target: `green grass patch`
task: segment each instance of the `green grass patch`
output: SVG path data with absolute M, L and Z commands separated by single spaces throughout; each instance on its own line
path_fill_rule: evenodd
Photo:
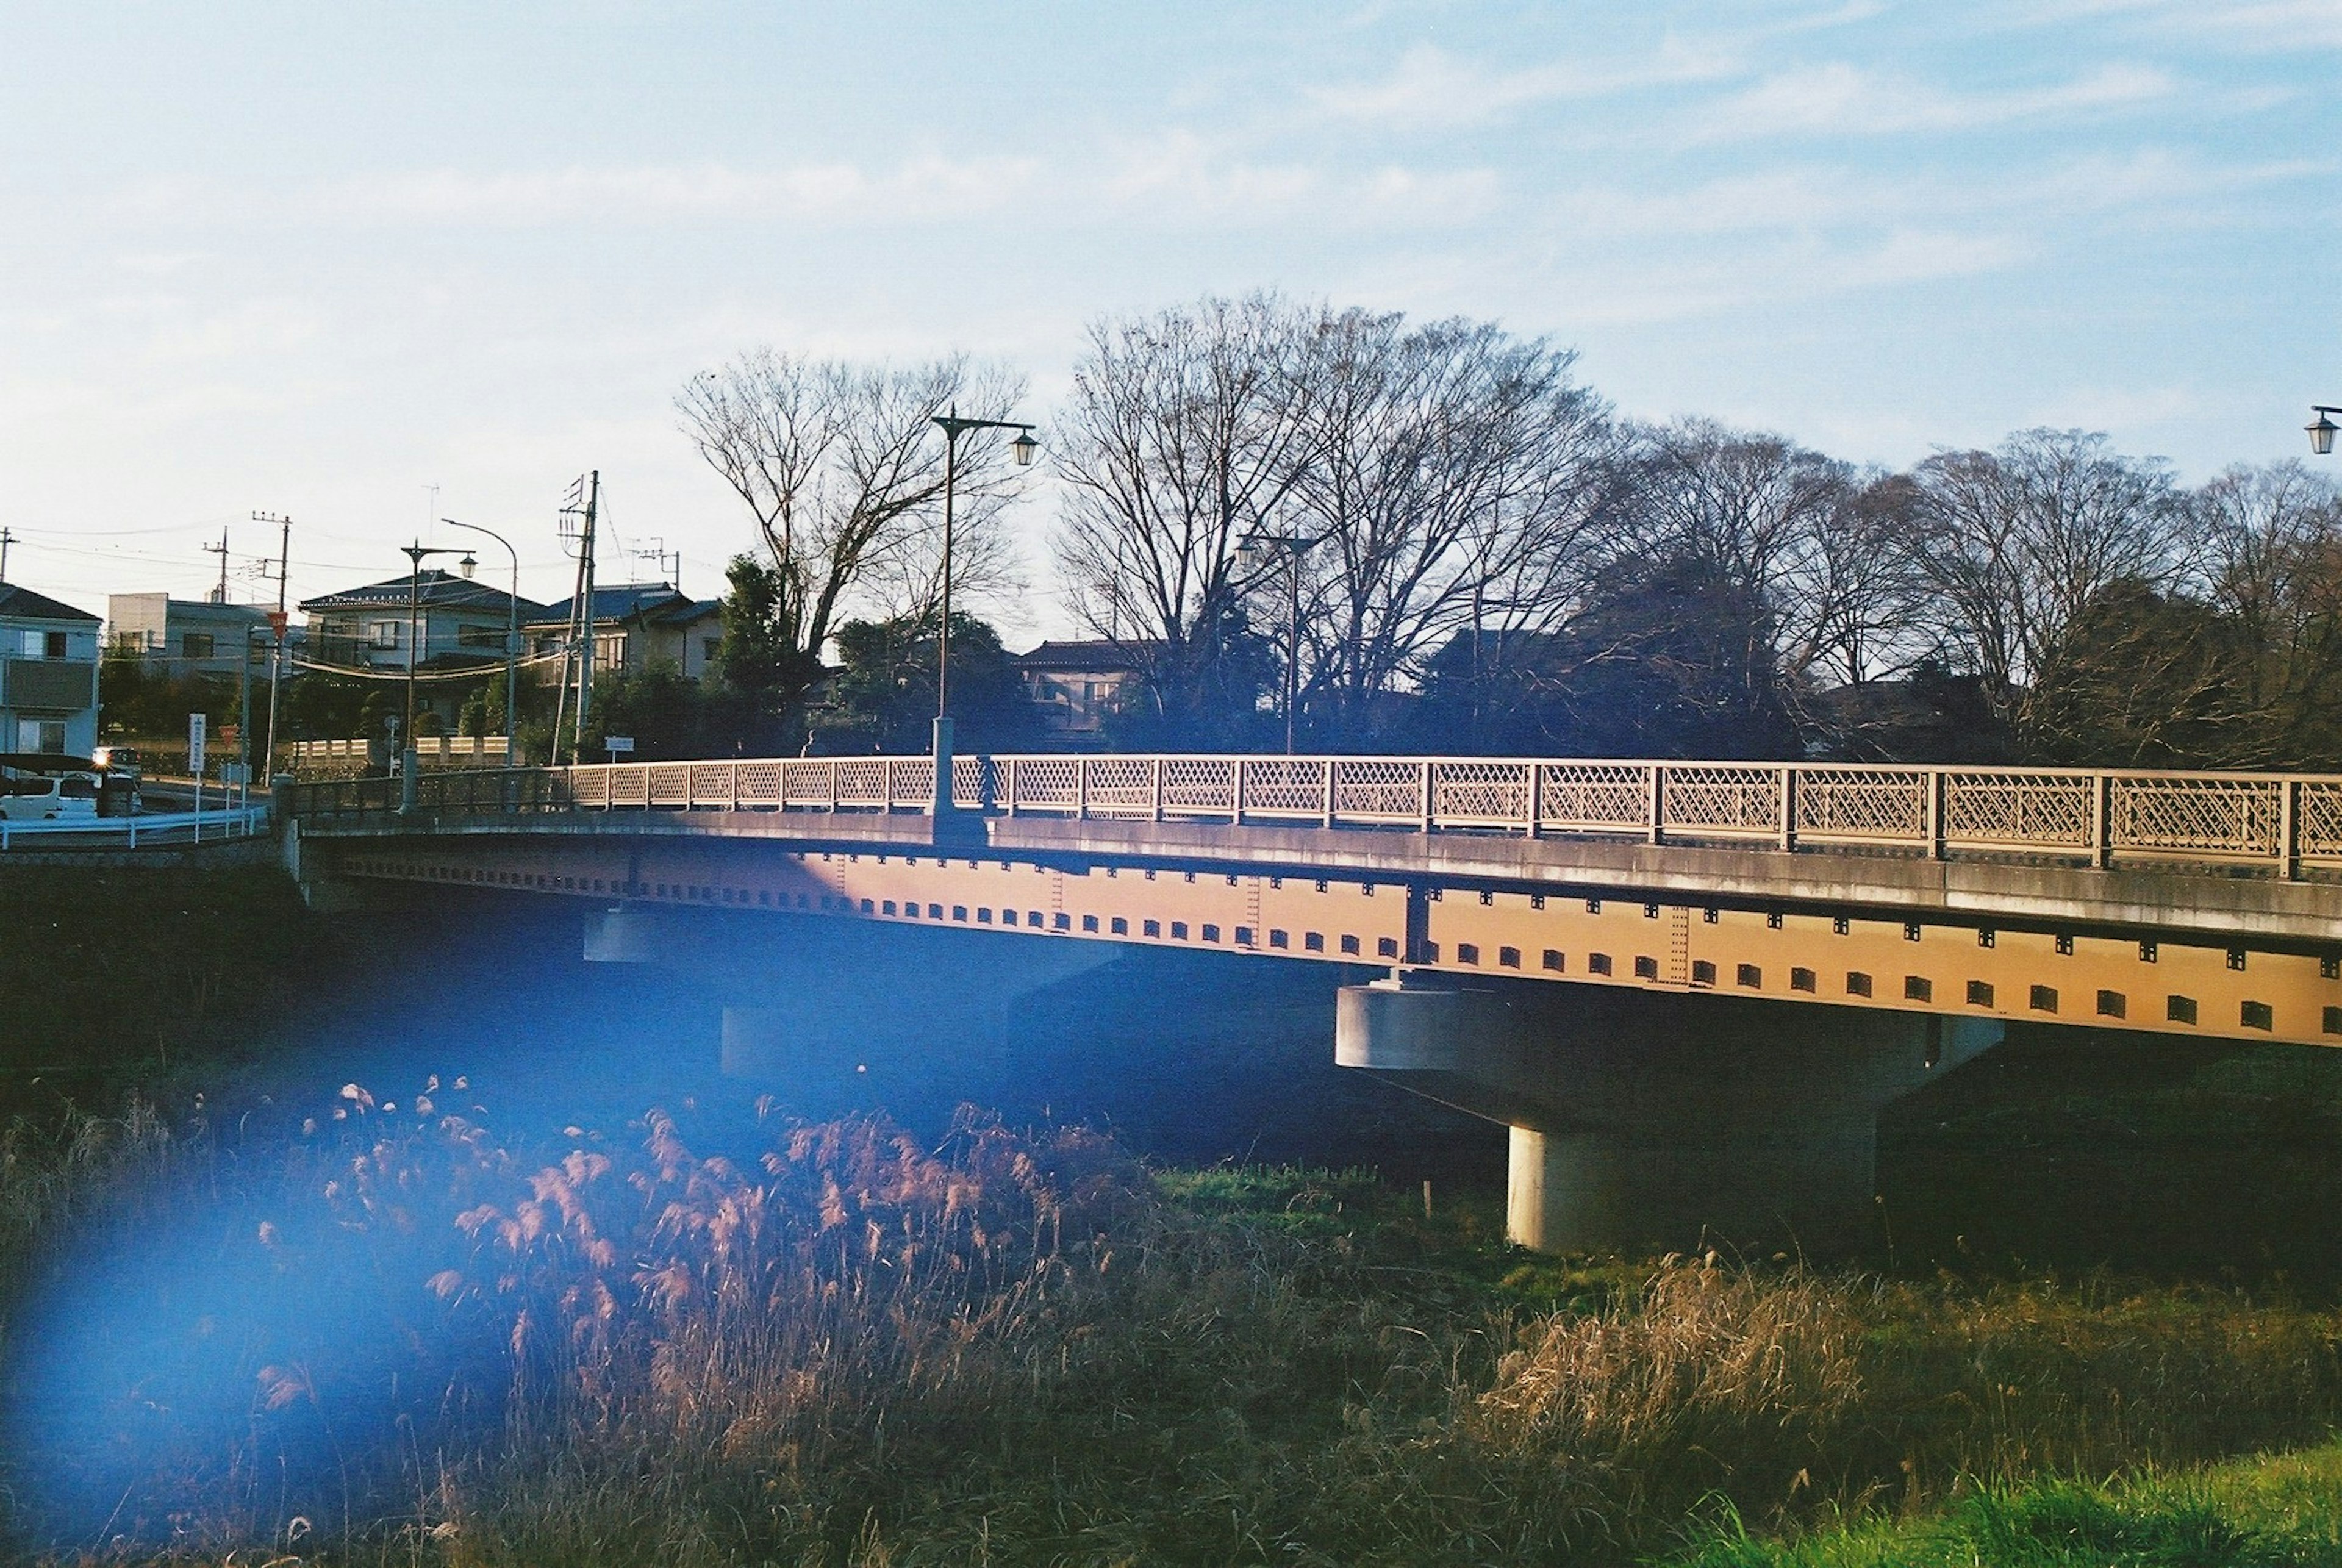
M 1725 1523 L 1687 1551 L 1665 1560 L 1670 1568 L 2328 1568 L 2342 1562 L 2342 1443 L 2239 1461 L 2176 1476 L 2147 1476 L 2112 1487 L 2043 1479 L 1972 1492 L 1938 1514 L 1895 1523 L 1877 1522 L 1777 1542 L 1751 1535 L 1727 1511 Z

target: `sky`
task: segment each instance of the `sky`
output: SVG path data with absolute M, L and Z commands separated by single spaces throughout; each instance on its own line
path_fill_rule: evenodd
M 2042 424 L 2106 430 L 2122 451 L 2167 456 L 2185 478 L 2303 453 L 2310 403 L 2341 403 L 2342 8 L 2331 0 L 2049 0 L 2043 4 L 731 4 L 57 5 L 0 0 L 0 526 L 13 534 L 7 577 L 102 614 L 109 592 L 205 593 L 225 534 L 231 598 L 257 600 L 277 534 L 252 514 L 290 514 L 294 597 L 403 574 L 402 544 L 476 544 L 491 581 L 510 570 L 502 550 L 432 521 L 452 516 L 505 534 L 532 598 L 568 592 L 555 514 L 580 472 L 601 472 L 609 525 L 602 580 L 668 576 L 636 551 L 680 550 L 682 587 L 712 596 L 726 558 L 753 543 L 747 515 L 677 430 L 672 397 L 686 378 L 751 346 L 901 362 L 959 349 L 1021 371 L 1043 438 L 1091 321 L 1253 288 L 1423 316 L 1486 317 L 1576 350 L 1580 375 L 1626 416 L 1707 415 L 1888 466 Z M 1044 474 L 1014 514 L 1032 589 L 993 607 L 1013 646 L 1072 632 L 1047 565 L 1055 493 Z

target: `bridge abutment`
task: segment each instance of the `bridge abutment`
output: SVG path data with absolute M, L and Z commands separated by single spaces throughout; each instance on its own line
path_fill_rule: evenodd
M 1867 1241 L 1874 1223 L 1876 1117 L 1883 1107 L 1999 1041 L 1998 1023 L 1697 994 L 1668 995 L 1573 984 L 1464 990 L 1443 979 L 1404 971 L 1393 980 L 1342 990 L 1337 1009 L 1336 1061 L 1510 1127 L 1507 1233 L 1516 1243 L 1548 1253 L 1719 1242 L 1747 1248 L 1789 1244 L 1817 1254 L 1843 1251 Z

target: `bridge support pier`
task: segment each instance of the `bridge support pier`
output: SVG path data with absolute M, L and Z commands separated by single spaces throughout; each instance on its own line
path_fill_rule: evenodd
M 1874 1231 L 1876 1115 L 1887 1104 L 1998 1042 L 2002 1028 L 1993 1022 L 1707 995 L 1673 995 L 1548 982 L 1498 990 L 1458 990 L 1452 978 L 1404 972 L 1392 980 L 1340 992 L 1336 1057 L 1425 1095 L 1510 1126 L 1507 1231 L 1514 1242 L 1547 1253 L 1720 1243 L 1747 1248 L 1790 1245 L 1817 1256 L 1861 1245 Z

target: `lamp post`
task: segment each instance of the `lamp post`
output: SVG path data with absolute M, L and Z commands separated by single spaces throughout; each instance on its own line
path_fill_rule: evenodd
M 2323 456 L 2332 453 L 2337 425 L 2332 415 L 2342 413 L 2342 406 L 2313 405 L 2314 420 L 2306 429 L 2309 436 L 2313 454 Z
M 954 409 L 930 419 L 946 433 L 946 462 L 938 648 L 938 700 L 933 734 L 934 784 L 931 814 L 939 827 L 955 810 L 953 782 L 953 732 L 948 703 L 948 667 L 957 442 L 961 435 L 972 430 L 1003 429 L 1019 432 L 1010 447 L 1017 466 L 1029 465 L 1038 449 L 1029 423 L 957 417 Z
M 518 645 L 517 637 L 517 554 L 512 545 L 498 534 L 479 525 L 464 524 L 452 519 L 441 519 L 446 525 L 483 534 L 506 549 L 511 560 L 511 587 L 508 595 L 508 622 L 505 646 L 507 669 L 505 721 L 505 767 L 516 766 L 516 683 Z M 459 564 L 466 580 L 472 576 L 475 564 L 468 552 Z
M 405 696 L 404 727 L 401 737 L 401 810 L 412 811 L 416 796 L 415 728 L 416 707 L 416 674 L 419 654 L 420 567 L 423 560 L 433 555 L 460 554 L 452 547 L 423 547 L 417 543 L 401 548 L 410 560 L 410 587 L 408 636 L 405 662 Z
M 1297 677 L 1301 557 L 1321 539 L 1296 535 L 1256 534 L 1246 536 L 1239 544 L 1238 562 L 1248 569 L 1263 568 L 1272 554 L 1282 554 L 1286 563 L 1288 585 L 1288 618 L 1284 703 L 1286 755 L 1295 754 L 1298 682 Z

